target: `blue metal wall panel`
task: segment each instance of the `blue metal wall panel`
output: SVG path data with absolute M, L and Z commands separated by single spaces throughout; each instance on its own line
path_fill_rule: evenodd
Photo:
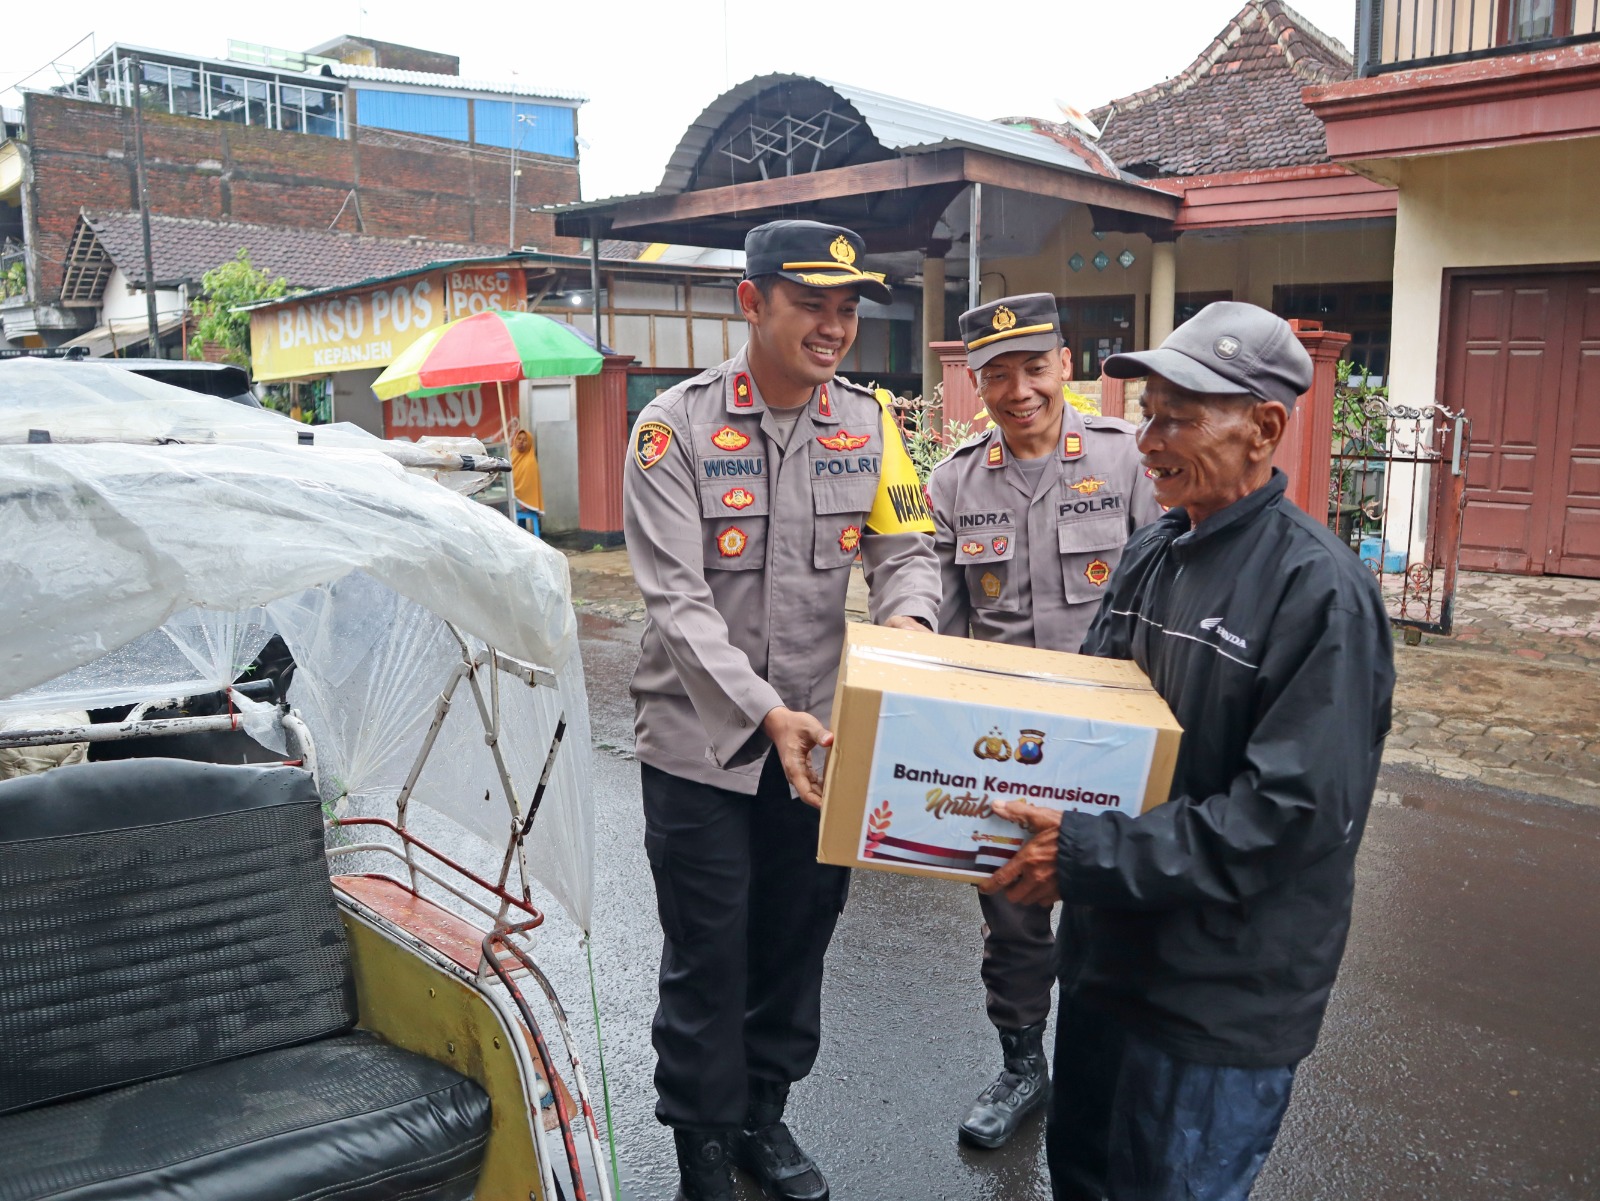
M 532 119 L 513 122 L 513 101 L 475 100 L 475 133 L 478 144 L 509 148 L 515 144 L 519 151 L 571 158 L 577 157 L 575 141 L 575 109 L 522 101 L 514 102 L 516 117 Z
M 359 125 L 447 138 L 464 142 L 468 140 L 468 102 L 465 98 L 384 91 L 357 88 L 356 92 L 357 102 L 357 121 Z

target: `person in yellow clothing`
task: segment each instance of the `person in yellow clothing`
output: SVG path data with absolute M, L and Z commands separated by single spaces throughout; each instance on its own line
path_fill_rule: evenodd
M 531 510 L 537 515 L 542 516 L 543 506 L 541 476 L 533 436 L 529 430 L 518 428 L 511 438 L 512 483 L 519 509 Z

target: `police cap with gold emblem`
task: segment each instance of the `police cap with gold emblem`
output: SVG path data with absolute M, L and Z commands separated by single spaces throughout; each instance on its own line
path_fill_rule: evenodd
M 778 220 L 751 229 L 745 238 L 746 278 L 775 274 L 803 286 L 822 288 L 853 286 L 864 297 L 885 305 L 891 302 L 891 293 L 881 273 L 865 272 L 857 264 L 865 255 L 865 244 L 858 234 L 846 228 L 803 220 Z
M 968 366 L 975 371 L 997 355 L 1017 351 L 1041 352 L 1057 349 L 1063 345 L 1059 317 L 1054 296 L 1048 293 L 1033 293 L 1003 298 L 962 313 L 959 320 L 959 330 L 967 351 Z

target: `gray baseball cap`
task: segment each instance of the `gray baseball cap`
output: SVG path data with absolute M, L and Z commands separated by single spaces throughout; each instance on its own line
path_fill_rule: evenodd
M 1184 388 L 1203 394 L 1248 394 L 1264 400 L 1281 401 L 1291 412 L 1298 397 L 1310 388 L 1313 377 L 1313 362 L 1285 320 L 1266 310 L 1248 303 L 1227 301 L 1211 303 L 1177 329 L 1157 349 L 1109 356 L 1102 365 L 1104 375 L 1125 380 L 1156 374 Z

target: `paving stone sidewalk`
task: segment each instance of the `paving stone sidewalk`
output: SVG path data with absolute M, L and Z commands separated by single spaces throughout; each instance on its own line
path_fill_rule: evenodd
M 1600 581 L 1463 573 L 1456 597 L 1456 630 L 1452 637 L 1425 636 L 1417 647 L 1396 643 L 1397 688 L 1393 729 L 1387 745 L 1385 762 L 1418 766 L 1446 778 L 1465 779 L 1582 804 L 1600 804 Z M 643 608 L 623 549 L 568 554 L 577 609 L 619 621 L 643 622 Z M 853 618 L 865 618 L 865 588 L 857 571 L 847 603 Z

